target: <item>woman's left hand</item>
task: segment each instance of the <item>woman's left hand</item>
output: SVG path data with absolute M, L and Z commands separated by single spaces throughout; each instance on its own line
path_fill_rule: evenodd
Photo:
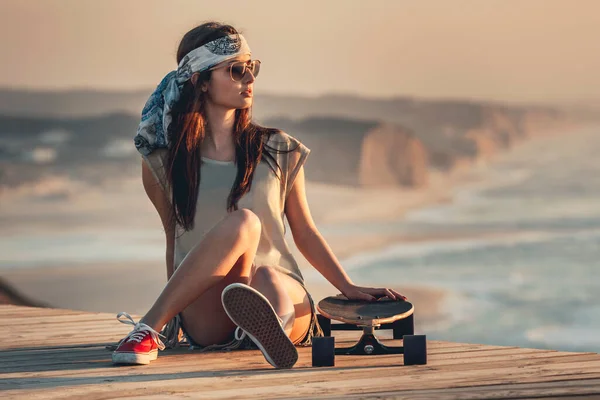
M 403 295 L 392 289 L 384 288 L 378 288 L 364 287 L 353 285 L 351 285 L 341 293 L 349 299 L 358 300 L 374 301 L 382 297 L 386 296 L 393 300 L 407 300 L 407 297 Z

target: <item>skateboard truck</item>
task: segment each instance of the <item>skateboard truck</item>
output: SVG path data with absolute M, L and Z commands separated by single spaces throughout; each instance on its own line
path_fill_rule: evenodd
M 404 354 L 404 365 L 427 364 L 426 335 L 414 335 L 414 318 L 412 314 L 404 318 L 390 323 L 376 324 L 360 324 L 340 323 L 332 324 L 330 319 L 321 314 L 317 314 L 318 321 L 323 331 L 325 337 L 313 337 L 313 366 L 334 366 L 335 355 L 372 355 L 395 354 Z M 331 335 L 331 330 L 362 330 L 363 334 L 356 344 L 350 347 L 335 348 L 335 339 Z M 387 346 L 381 343 L 375 335 L 375 331 L 381 329 L 393 329 L 393 339 L 403 339 L 403 346 Z
M 375 328 L 380 326 L 376 325 L 374 326 L 357 326 L 363 329 L 363 333 L 360 339 L 354 346 L 343 348 L 335 348 L 335 355 L 369 355 L 392 354 L 404 354 L 404 346 L 395 347 L 383 345 L 374 334 Z
M 393 329 L 393 339 L 401 339 L 406 335 L 414 335 L 414 320 L 412 315 L 404 319 L 387 324 L 359 325 L 344 323 L 332 324 L 330 319 L 318 313 L 318 320 L 325 336 L 331 336 L 331 330 L 363 330 L 363 334 L 357 343 L 351 347 L 335 348 L 335 355 L 370 355 L 393 354 L 404 354 L 404 346 L 387 346 L 381 343 L 375 335 L 375 329 Z

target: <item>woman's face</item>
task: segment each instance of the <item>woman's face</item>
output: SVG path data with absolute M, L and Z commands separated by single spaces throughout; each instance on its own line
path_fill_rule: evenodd
M 216 105 L 226 108 L 233 109 L 244 109 L 252 106 L 253 94 L 253 85 L 255 78 L 248 68 L 245 74 L 240 81 L 236 81 L 232 80 L 229 67 L 233 63 L 241 61 L 247 62 L 251 59 L 250 55 L 241 55 L 233 59 L 226 61 L 212 68 L 212 72 L 210 80 L 204 83 L 202 88 L 208 95 L 209 100 Z

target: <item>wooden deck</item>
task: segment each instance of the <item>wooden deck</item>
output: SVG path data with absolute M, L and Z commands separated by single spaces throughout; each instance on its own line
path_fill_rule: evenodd
M 423 399 L 555 397 L 600 397 L 600 355 L 596 353 L 575 353 L 435 341 L 428 341 L 428 366 L 403 366 L 402 355 L 378 356 L 337 356 L 335 368 L 311 368 L 311 348 L 301 348 L 299 361 L 292 370 L 273 370 L 258 351 L 241 351 L 198 354 L 184 348 L 160 353 L 158 360 L 147 366 L 116 367 L 111 364 L 111 354 L 103 346 L 117 341 L 129 331 L 129 326 L 119 323 L 112 314 L 0 305 L 0 399 L 31 399 L 72 398 L 98 399 L 117 398 L 143 398 L 162 399 L 167 397 L 206 398 L 339 398 L 372 397 Z M 338 332 L 337 343 L 354 341 L 360 332 Z M 400 341 L 385 340 L 386 344 L 398 345 Z

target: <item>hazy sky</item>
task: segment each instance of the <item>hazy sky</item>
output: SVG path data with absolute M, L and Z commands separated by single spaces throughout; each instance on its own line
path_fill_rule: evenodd
M 255 86 L 257 91 L 285 94 L 353 93 L 372 96 L 416 95 L 426 97 L 450 97 L 521 101 L 550 101 L 600 99 L 600 0 L 306 0 L 196 1 L 170 0 L 0 0 L 0 87 L 130 89 L 155 87 L 165 74 L 176 67 L 175 52 L 182 35 L 197 24 L 212 19 L 233 24 L 245 34 L 256 57 L 264 63 Z

